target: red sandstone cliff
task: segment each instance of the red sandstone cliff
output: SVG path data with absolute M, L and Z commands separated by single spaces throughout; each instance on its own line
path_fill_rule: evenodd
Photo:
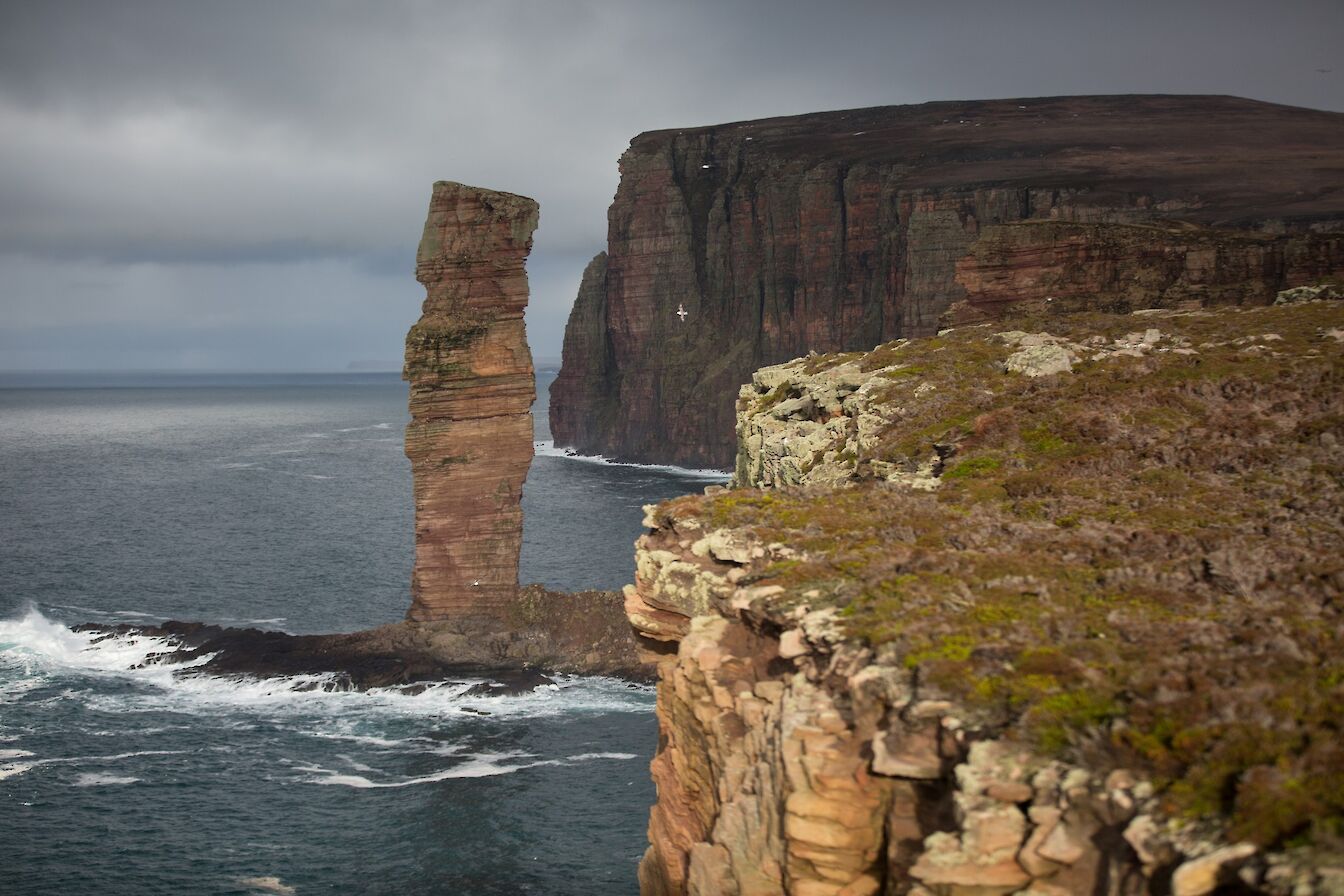
M 733 400 L 754 369 L 813 351 L 858 350 L 889 339 L 931 334 L 952 306 L 961 319 L 1023 300 L 1129 308 L 1269 300 L 1278 289 L 1344 274 L 1344 115 L 1223 97 L 1118 96 L 938 103 L 817 114 L 639 135 L 621 159 L 621 183 L 609 213 L 608 250 L 589 266 L 567 329 L 563 368 L 551 391 L 551 426 L 558 444 L 626 459 L 727 467 L 733 458 Z
M 521 492 L 533 454 L 530 407 L 535 397 L 533 366 L 523 327 L 529 287 L 524 267 L 538 219 L 538 204 L 530 198 L 442 181 L 434 185 L 428 217 L 417 255 L 417 278 L 427 289 L 422 318 L 407 333 L 404 378 L 409 381 L 411 421 L 406 430 L 406 450 L 414 476 L 416 552 L 410 620 L 504 618 L 517 595 L 522 528 Z

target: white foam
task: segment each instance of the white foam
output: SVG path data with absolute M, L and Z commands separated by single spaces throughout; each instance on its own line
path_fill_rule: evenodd
M 586 753 L 568 756 L 567 760 L 572 762 L 602 759 L 621 760 L 628 760 L 638 758 L 637 754 L 630 753 L 610 752 L 596 752 L 592 753 Z
M 81 773 L 70 786 L 79 787 L 106 786 L 121 786 L 140 782 L 140 778 L 128 776 L 121 776 L 93 773 Z
M 166 711 L 215 715 L 239 710 L 328 719 L 375 716 L 444 718 L 465 722 L 483 714 L 497 718 L 544 717 L 570 714 L 652 711 L 653 689 L 610 678 L 557 676 L 554 684 L 516 695 L 478 696 L 467 694 L 481 680 L 465 679 L 429 684 L 417 693 L 401 687 L 376 688 L 361 692 L 341 690 L 338 676 L 315 674 L 272 678 L 224 677 L 201 674 L 195 667 L 210 660 L 209 654 L 184 663 L 156 663 L 152 657 L 181 649 L 171 641 L 139 634 L 112 634 L 74 631 L 31 608 L 19 619 L 0 620 L 0 668 L 16 669 L 20 674 L 0 683 L 0 703 L 14 703 L 32 689 L 42 686 L 52 674 L 129 679 L 145 686 L 137 689 L 72 688 L 48 700 L 80 700 L 98 712 Z
M 396 752 L 436 755 L 450 757 L 459 755 L 467 748 L 462 744 L 446 742 L 423 736 L 415 736 L 397 739 L 370 735 L 305 730 L 301 733 L 314 737 L 329 740 L 346 741 L 374 748 L 383 753 Z
M 395 780 L 376 781 L 364 776 L 343 773 L 317 766 L 295 766 L 296 771 L 308 773 L 316 776 L 300 779 L 305 783 L 345 786 L 360 789 L 375 789 L 398 788 L 459 778 L 489 777 L 507 774 L 538 765 L 555 764 L 554 761 L 520 762 L 509 762 L 513 760 L 529 758 L 532 754 L 513 752 L 479 754 L 449 768 L 425 775 Z
M 38 766 L 68 764 L 107 762 L 113 762 L 136 757 L 164 755 L 175 755 L 187 752 L 179 750 L 146 750 L 107 755 L 67 757 L 52 757 L 36 759 L 28 762 L 0 765 L 0 780 L 21 775 Z M 111 776 L 103 776 L 110 780 L 96 783 L 129 783 L 138 779 L 121 780 Z M 84 778 L 97 778 L 101 776 L 91 773 L 80 777 L 73 786 L 92 786 L 79 781 Z
M 345 433 L 372 430 L 386 430 L 391 428 L 391 424 L 384 422 L 368 426 L 344 428 L 337 429 L 336 432 Z
M 20 749 L 0 749 L 0 760 L 8 760 L 35 755 L 31 751 Z
M 615 461 L 599 456 L 578 454 L 571 449 L 557 448 L 552 440 L 534 441 L 534 455 L 542 457 L 559 457 L 587 463 L 610 466 L 634 468 L 665 473 L 688 479 L 707 479 L 725 483 L 731 476 L 729 472 L 720 470 L 687 468 L 671 465 L 654 465 Z
M 144 665 L 156 654 L 172 652 L 180 648 L 167 640 L 140 634 L 108 634 L 99 632 L 77 632 L 44 616 L 35 607 L 29 607 L 20 619 L 0 620 L 0 661 L 22 665 L 30 680 L 37 668 L 94 673 L 136 673 L 143 677 L 167 678 L 173 673 L 161 665 Z M 209 659 L 203 657 L 191 663 L 179 665 L 175 669 L 187 668 Z
M 142 750 L 106 755 L 43 758 L 35 761 L 35 765 L 118 761 L 126 759 L 148 756 L 178 755 L 188 752 L 183 750 Z
M 314 765 L 295 765 L 293 770 L 313 776 L 301 779 L 303 783 L 344 786 L 359 789 L 376 789 L 399 788 L 454 779 L 500 776 L 531 768 L 562 766 L 577 762 L 597 760 L 627 760 L 637 758 L 636 754 L 624 753 L 588 753 L 572 755 L 562 760 L 552 759 L 535 759 L 533 754 L 513 750 L 509 752 L 476 754 L 453 766 L 433 773 L 406 778 L 382 780 L 333 770 Z M 357 771 L 377 771 L 366 767 L 356 767 Z M 353 766 L 360 765 L 343 756 Z
M 256 877 L 237 878 L 237 883 L 241 886 L 252 890 L 275 894 L 279 896 L 295 896 L 296 892 L 295 888 L 286 884 L 277 876 L 260 876 Z
M 338 754 L 338 757 L 344 761 L 352 768 L 357 771 L 374 773 L 378 772 L 378 769 L 358 761 L 351 757 L 345 754 Z

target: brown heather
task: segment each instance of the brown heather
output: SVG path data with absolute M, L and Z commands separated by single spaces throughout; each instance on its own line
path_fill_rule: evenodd
M 809 373 L 855 360 L 870 372 L 899 365 L 872 404 L 886 404 L 891 421 L 874 448 L 850 457 L 856 482 L 849 488 L 740 489 L 660 506 L 658 518 L 747 531 L 755 543 L 784 543 L 799 553 L 795 558 L 754 560 L 741 583 L 782 584 L 770 613 L 781 618 L 798 605 L 839 607 L 845 631 L 913 672 L 923 694 L 949 698 L 966 708 L 981 731 L 1026 740 L 1041 753 L 1096 768 L 1132 768 L 1153 780 L 1167 814 L 1221 818 L 1229 837 L 1275 847 L 1310 845 L 1336 855 L 1344 848 L 1344 361 L 1344 302 L 1312 302 L 1281 307 L 1135 315 L 1044 315 L 949 331 L 936 338 L 880 347 L 871 353 L 812 357 Z M 1082 347 L 1110 345 L 1155 327 L 1161 332 L 1165 350 L 1080 360 L 1071 372 L 1032 378 L 1002 372 L 1012 347 L 992 334 L 1003 331 L 1047 332 Z M 924 493 L 880 479 L 874 467 L 913 469 L 936 452 L 944 457 L 938 490 Z

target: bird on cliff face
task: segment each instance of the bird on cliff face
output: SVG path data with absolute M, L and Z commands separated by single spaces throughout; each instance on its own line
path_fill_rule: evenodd
M 684 304 L 680 303 L 676 314 L 684 323 L 688 313 L 684 308 Z

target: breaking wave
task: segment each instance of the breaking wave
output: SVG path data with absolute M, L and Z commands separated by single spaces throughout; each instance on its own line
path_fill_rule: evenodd
M 601 456 L 578 454 L 571 449 L 555 447 L 553 440 L 534 441 L 534 455 L 540 457 L 561 457 L 581 462 L 608 466 L 632 468 L 666 473 L 686 478 L 712 480 L 722 482 L 728 481 L 731 474 L 725 471 L 709 469 L 695 469 L 669 465 L 643 464 L 611 460 Z
M 485 679 L 463 678 L 408 687 L 388 687 L 357 691 L 342 690 L 336 675 L 314 674 L 267 678 L 206 675 L 194 668 L 210 660 L 210 655 L 173 663 L 170 657 L 183 648 L 170 640 L 141 634 L 76 631 L 30 607 L 17 619 L 0 619 L 0 704 L 10 701 L 55 676 L 70 676 L 92 683 L 112 677 L 141 685 L 132 689 L 88 687 L 82 697 L 92 709 L 108 711 L 162 710 L 195 713 L 250 709 L 282 714 L 364 714 L 440 717 L 446 715 L 473 718 L 539 717 L 578 713 L 648 711 L 652 704 L 652 688 L 611 678 L 555 675 L 553 684 L 543 685 L 528 693 L 492 696 L 469 693 Z

